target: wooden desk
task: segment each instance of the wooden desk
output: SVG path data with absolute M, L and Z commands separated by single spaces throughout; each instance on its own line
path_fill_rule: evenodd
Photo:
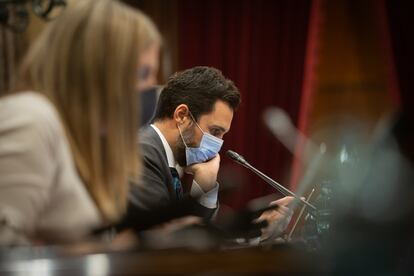
M 230 274 L 259 275 L 267 274 L 276 275 L 322 275 L 322 266 L 318 265 L 315 256 L 300 250 L 285 246 L 279 246 L 271 249 L 257 248 L 252 248 L 221 250 L 197 251 L 185 249 L 107 253 L 73 256 L 64 256 L 47 249 L 38 249 L 31 253 L 29 249 L 24 253 L 11 253 L 0 262 L 0 275 L 108 275 L 167 274 L 226 275 Z

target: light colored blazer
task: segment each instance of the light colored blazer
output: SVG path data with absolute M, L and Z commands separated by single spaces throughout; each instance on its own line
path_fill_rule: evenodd
M 85 237 L 92 229 L 101 225 L 102 221 L 97 208 L 89 194 L 86 190 L 76 170 L 67 139 L 57 113 L 50 101 L 40 94 L 32 92 L 22 92 L 0 98 L 0 245 L 27 244 L 37 240 L 48 243 L 71 242 Z

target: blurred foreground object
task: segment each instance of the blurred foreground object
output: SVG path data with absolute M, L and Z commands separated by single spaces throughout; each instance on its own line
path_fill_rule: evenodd
M 408 122 L 406 116 L 402 113 L 394 116 L 383 117 L 373 131 L 371 136 L 365 135 L 363 131 L 357 131 L 364 129 L 364 123 L 359 123 L 337 124 L 333 129 L 340 129 L 341 138 L 338 142 L 337 154 L 332 154 L 331 165 L 325 168 L 325 178 L 332 183 L 332 218 L 329 231 L 322 248 L 327 257 L 326 262 L 332 265 L 331 272 L 336 275 L 354 275 L 381 274 L 396 275 L 405 274 L 412 270 L 409 262 L 413 255 L 412 247 L 414 199 L 414 188 L 413 184 L 414 176 L 412 155 L 406 149 L 405 143 L 409 133 L 413 133 L 413 124 Z
M 50 20 L 54 18 L 59 15 L 62 10 L 66 5 L 66 0 L 0 0 L 0 24 L 7 27 L 15 32 L 21 32 L 25 31 L 28 25 L 29 21 L 30 13 L 28 9 L 29 3 L 33 13 L 45 20 Z

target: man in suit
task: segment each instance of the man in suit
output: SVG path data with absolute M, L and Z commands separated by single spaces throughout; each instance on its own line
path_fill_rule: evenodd
M 185 173 L 193 175 L 193 180 L 190 192 L 190 196 L 197 199 L 198 205 L 193 209 L 195 215 L 204 216 L 211 215 L 217 207 L 217 198 L 219 185 L 216 180 L 220 161 L 219 151 L 223 142 L 223 136 L 229 131 L 234 113 L 240 104 L 240 93 L 231 80 L 225 78 L 219 70 L 209 67 L 199 66 L 174 74 L 161 92 L 153 124 L 140 130 L 139 140 L 143 162 L 142 182 L 132 187 L 131 194 L 131 201 L 136 207 L 149 210 L 170 204 L 181 199 L 183 195 L 180 177 Z M 275 219 L 276 213 L 263 214 L 262 219 Z M 290 202 L 292 198 L 285 198 L 280 202 L 286 205 Z

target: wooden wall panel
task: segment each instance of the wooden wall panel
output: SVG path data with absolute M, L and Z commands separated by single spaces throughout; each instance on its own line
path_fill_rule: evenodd
M 312 110 L 310 114 L 310 134 L 322 126 L 324 121 L 344 115 L 354 117 L 366 122 L 370 125 L 374 125 L 378 119 L 392 109 L 392 105 L 388 82 L 387 61 L 388 50 L 383 39 L 381 25 L 376 12 L 381 1 L 365 0 L 361 1 L 339 0 L 334 1 L 322 0 L 322 7 L 323 21 L 320 35 L 319 62 L 316 73 L 317 77 Z

